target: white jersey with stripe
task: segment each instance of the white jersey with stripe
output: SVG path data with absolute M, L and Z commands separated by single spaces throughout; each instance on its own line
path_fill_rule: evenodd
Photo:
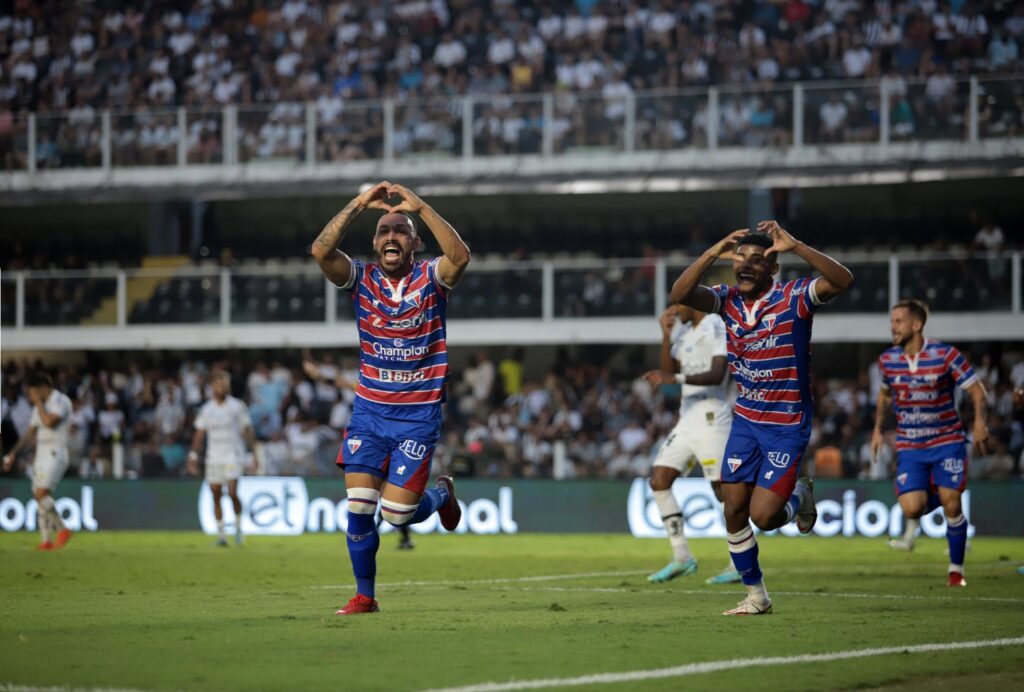
M 57 415 L 60 419 L 55 427 L 49 427 L 43 424 L 41 417 L 37 408 L 33 407 L 29 425 L 36 428 L 36 441 L 35 456 L 36 460 L 53 457 L 55 453 L 66 453 L 71 422 L 72 402 L 66 395 L 53 388 L 44 405 L 45 410 L 52 415 Z
M 210 464 L 240 462 L 244 455 L 244 440 L 242 434 L 245 428 L 252 426 L 249 411 L 244 402 L 232 396 L 227 396 L 223 402 L 219 403 L 214 399 L 208 400 L 201 408 L 195 420 L 195 428 L 206 431 L 207 439 L 206 462 Z
M 680 363 L 681 372 L 687 377 L 711 371 L 713 359 L 718 356 L 728 357 L 726 328 L 723 320 L 718 314 L 708 314 L 694 327 L 687 323 L 677 322 L 671 333 L 671 356 Z M 684 414 L 689 406 L 698 401 L 715 401 L 725 405 L 731 405 L 731 382 L 727 372 L 720 384 L 704 386 L 683 383 L 680 407 L 680 415 Z

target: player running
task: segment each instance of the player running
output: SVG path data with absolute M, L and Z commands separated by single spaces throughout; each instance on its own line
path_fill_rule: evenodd
M 732 422 L 725 325 L 718 314 L 706 314 L 683 305 L 672 305 L 658 318 L 663 335 L 660 356 L 660 370 L 652 370 L 643 376 L 653 385 L 681 383 L 682 387 L 679 419 L 655 458 L 649 482 L 673 550 L 673 558 L 665 567 L 647 577 L 650 582 L 657 583 L 696 573 L 699 564 L 690 550 L 684 531 L 684 517 L 672 490 L 673 481 L 697 464 L 710 482 L 716 497 L 721 502 L 721 470 L 723 455 Z M 729 564 L 727 570 L 706 580 L 710 584 L 740 582 L 740 576 Z
M 244 402 L 230 395 L 231 384 L 229 372 L 220 371 L 213 376 L 211 387 L 213 396 L 200 409 L 194 423 L 195 430 L 188 458 L 188 472 L 194 474 L 198 473 L 198 462 L 204 439 L 208 436 L 205 460 L 205 478 L 211 490 L 218 534 L 217 546 L 224 547 L 228 545 L 221 501 L 225 485 L 235 513 L 235 541 L 237 545 L 243 544 L 242 515 L 242 504 L 237 492 L 238 479 L 244 474 L 246 446 L 251 453 L 255 448 L 255 436 L 248 408 Z
M 877 400 L 876 421 L 871 444 L 874 455 L 883 444 L 882 424 L 891 407 L 895 411 L 897 462 L 896 487 L 900 504 L 906 519 L 904 537 L 890 542 L 892 548 L 911 550 L 921 516 L 929 510 L 930 487 L 934 482 L 946 517 L 949 552 L 948 586 L 966 586 L 963 569 L 969 523 L 962 513 L 961 495 L 967 484 L 967 454 L 965 433 L 955 405 L 955 389 L 960 388 L 970 395 L 974 408 L 973 442 L 984 455 L 988 438 L 986 393 L 984 387 L 965 358 L 955 347 L 924 338 L 923 331 L 928 315 L 927 306 L 919 300 L 902 300 L 891 310 L 891 330 L 894 346 L 880 355 L 879 362 L 884 383 Z
M 418 523 L 438 512 L 443 528 L 455 530 L 462 516 L 451 479 L 442 475 L 432 489 L 426 489 L 434 449 L 439 438 L 448 371 L 446 339 L 446 311 L 449 292 L 458 282 L 470 260 L 470 251 L 454 229 L 426 203 L 405 187 L 384 180 L 355 198 L 327 224 L 310 248 L 324 275 L 339 287 L 351 291 L 356 312 L 361 354 L 361 367 L 352 416 L 337 462 L 345 473 L 348 507 L 347 544 L 358 592 L 337 614 L 346 615 L 379 612 L 375 594 L 376 554 L 381 541 L 373 519 L 379 501 L 383 518 L 396 527 Z M 366 209 L 382 210 L 373 239 L 376 263 L 354 260 L 337 248 L 354 219 Z M 418 215 L 436 239 L 444 255 L 431 261 L 414 261 L 414 252 L 423 248 L 412 214 Z
M 29 397 L 33 408 L 28 428 L 3 460 L 3 470 L 8 473 L 22 449 L 35 442 L 35 456 L 31 475 L 33 495 L 37 503 L 39 528 L 42 535 L 38 550 L 47 551 L 63 548 L 72 536 L 55 507 L 54 490 L 68 468 L 69 458 L 67 445 L 73 405 L 66 395 L 54 388 L 50 376 L 42 372 L 32 372 L 26 379 Z
M 735 414 L 725 453 L 722 483 L 730 554 L 749 595 L 725 615 L 758 615 L 772 612 L 772 602 L 766 590 L 758 561 L 758 547 L 749 520 L 762 530 L 778 529 L 795 518 L 802 534 L 810 532 L 817 518 L 810 479 L 796 479 L 810 435 L 813 411 L 810 383 L 810 342 L 812 317 L 817 308 L 847 289 L 854 279 L 848 268 L 794 238 L 774 221 L 762 221 L 754 232 L 739 229 L 714 245 L 684 271 L 671 288 L 671 300 L 708 313 L 721 314 L 726 326 L 730 369 L 739 389 Z M 779 283 L 773 277 L 779 271 L 778 254 L 792 250 L 822 276 Z M 708 287 L 699 283 L 701 276 L 723 255 L 732 259 L 737 285 Z

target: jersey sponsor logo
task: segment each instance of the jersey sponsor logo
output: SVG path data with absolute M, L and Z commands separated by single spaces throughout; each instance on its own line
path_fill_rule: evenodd
M 755 401 L 765 401 L 767 392 L 763 390 L 755 390 L 737 383 L 739 396 L 748 400 Z
M 939 397 L 939 393 L 934 391 L 904 391 L 900 391 L 900 400 L 905 401 L 934 401 Z
M 351 439 L 351 438 L 346 441 L 346 443 L 351 454 L 356 453 L 362 444 L 362 440 L 358 439 Z
M 963 471 L 963 467 L 964 463 L 962 459 L 958 458 L 947 458 L 943 460 L 943 470 L 949 473 L 958 474 Z M 954 476 L 954 482 L 956 480 Z
M 746 348 L 747 351 L 756 351 L 772 349 L 778 347 L 779 335 L 770 335 L 752 342 Z
M 427 445 L 413 440 L 406 440 L 399 446 L 399 450 L 409 458 L 415 460 L 422 460 L 427 452 Z
M 900 435 L 907 438 L 915 438 L 930 437 L 939 435 L 942 431 L 937 428 L 918 428 L 916 429 L 913 428 L 899 431 Z
M 382 382 L 407 383 L 423 381 L 425 378 L 425 373 L 422 371 L 415 371 L 393 370 L 379 369 L 377 379 Z
M 933 413 L 921 412 L 898 412 L 897 417 L 900 423 L 910 425 L 933 422 L 938 419 L 940 414 L 937 412 Z
M 727 458 L 727 463 L 731 471 L 734 472 L 742 465 L 742 460 L 738 458 Z
M 736 363 L 737 374 L 752 382 L 764 381 L 771 380 L 773 376 L 773 371 L 769 369 L 764 369 L 750 368 L 747 361 L 744 360 Z
M 395 346 L 391 347 L 383 345 L 378 342 L 373 342 L 372 347 L 377 357 L 386 360 L 406 360 L 415 357 L 422 357 L 428 355 L 429 351 L 429 346 L 411 346 L 407 347 L 403 346 L 404 342 L 400 339 L 395 339 Z
M 420 313 L 413 317 L 399 320 L 390 320 L 387 325 L 389 328 L 400 329 L 406 329 L 419 326 L 426 322 L 427 317 L 426 313 Z M 396 346 L 399 345 L 396 338 Z
M 774 474 L 774 470 L 770 470 L 765 474 L 764 479 L 767 480 L 771 480 Z
M 771 465 L 777 468 L 784 469 L 788 467 L 792 458 L 790 454 L 777 451 L 769 451 L 767 454 L 767 458 Z

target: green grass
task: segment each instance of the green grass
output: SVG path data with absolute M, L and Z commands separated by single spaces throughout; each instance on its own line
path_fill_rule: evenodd
M 740 587 L 705 587 L 702 580 L 725 565 L 725 546 L 719 539 L 692 542 L 702 565 L 698 575 L 653 587 L 643 575 L 664 565 L 668 542 L 607 535 L 419 536 L 414 552 L 398 552 L 395 536 L 384 536 L 379 561 L 380 615 L 344 618 L 333 614 L 353 593 L 343 538 L 317 535 L 280 539 L 252 537 L 243 548 L 218 549 L 199 533 L 79 533 L 63 552 L 35 553 L 35 535 L 0 535 L 0 684 L 192 690 L 372 689 L 409 690 L 506 680 L 573 676 L 672 667 L 695 662 L 1024 636 L 1024 579 L 1014 569 L 1024 558 L 1024 539 L 977 538 L 968 557 L 968 588 L 951 592 L 945 585 L 945 541 L 923 540 L 914 554 L 891 553 L 881 540 L 761 537 L 761 556 L 777 613 L 758 618 L 724 618 L 719 613 L 741 599 Z M 615 686 L 646 690 L 678 689 L 813 690 L 836 689 L 953 690 L 977 683 L 993 689 L 1024 688 L 1024 646 L 888 656 L 706 673 Z M 596 572 L 629 573 L 553 580 L 513 581 L 518 578 Z

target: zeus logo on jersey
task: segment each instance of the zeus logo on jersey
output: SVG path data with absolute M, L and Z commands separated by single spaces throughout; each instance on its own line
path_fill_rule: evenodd
M 409 458 L 415 460 L 421 460 L 423 459 L 427 449 L 427 445 L 411 440 L 406 440 L 399 446 L 399 450 Z
M 384 382 L 405 383 L 422 381 L 426 378 L 424 372 L 418 371 L 389 370 L 380 369 L 378 372 L 378 380 Z

